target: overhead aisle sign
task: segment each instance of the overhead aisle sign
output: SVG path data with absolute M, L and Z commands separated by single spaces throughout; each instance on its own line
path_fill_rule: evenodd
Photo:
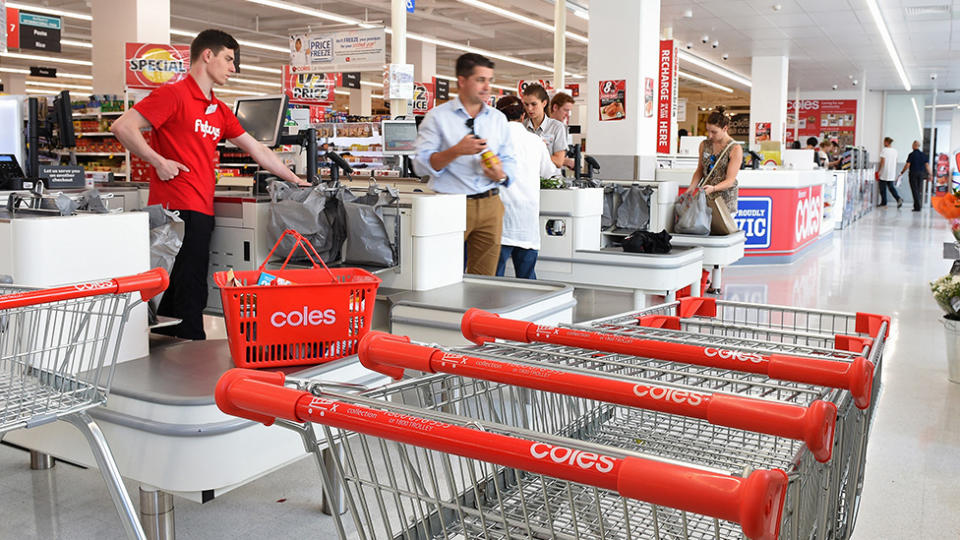
M 62 22 L 60 17 L 51 16 L 35 13 L 19 11 L 19 48 L 24 49 L 37 50 L 61 53 L 61 34 Z

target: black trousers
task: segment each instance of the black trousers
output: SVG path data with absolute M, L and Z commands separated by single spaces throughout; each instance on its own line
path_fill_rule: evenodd
M 919 211 L 921 208 L 923 195 L 922 191 L 924 180 L 926 175 L 925 172 L 909 172 L 909 180 L 911 191 L 913 198 L 913 209 Z
M 157 329 L 158 333 L 165 334 L 187 339 L 202 340 L 206 337 L 203 326 L 203 311 L 206 307 L 208 296 L 207 278 L 209 261 L 209 249 L 215 221 L 213 216 L 193 211 L 179 210 L 179 216 L 184 221 L 185 231 L 183 242 L 170 275 L 170 284 L 163 296 L 157 311 L 159 315 L 182 319 L 179 325 Z

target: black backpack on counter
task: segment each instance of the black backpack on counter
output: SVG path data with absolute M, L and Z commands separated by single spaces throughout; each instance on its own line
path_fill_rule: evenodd
M 625 252 L 634 253 L 646 253 L 665 254 L 670 252 L 672 248 L 670 241 L 672 236 L 664 230 L 657 233 L 653 233 L 645 230 L 636 230 L 625 238 L 621 244 Z

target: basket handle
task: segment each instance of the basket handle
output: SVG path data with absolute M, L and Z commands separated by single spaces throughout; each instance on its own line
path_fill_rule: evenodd
M 259 268 L 259 271 L 264 271 L 267 263 L 272 257 L 275 251 L 283 240 L 288 235 L 293 236 L 296 240 L 295 244 L 288 254 L 281 267 L 281 271 L 285 269 L 293 254 L 298 247 L 302 248 L 315 269 L 319 269 L 318 261 L 326 271 L 332 282 L 337 282 L 337 279 L 316 251 L 310 242 L 297 231 L 292 229 L 287 229 L 282 234 L 273 247 Z
M 780 469 L 757 470 L 744 478 L 631 456 L 621 458 L 549 444 L 543 442 L 479 430 L 420 417 L 416 410 L 386 411 L 315 395 L 283 386 L 283 373 L 264 373 L 242 369 L 232 369 L 222 376 L 217 386 L 216 401 L 223 412 L 269 424 L 277 417 L 296 422 L 312 422 L 377 437 L 615 491 L 627 497 L 740 523 L 746 536 L 754 539 L 775 540 L 778 536 L 788 478 Z
M 689 391 L 679 388 L 611 378 L 588 372 L 579 372 L 561 367 L 525 364 L 464 355 L 413 343 L 406 337 L 371 331 L 362 338 L 358 347 L 359 360 L 366 368 L 400 379 L 405 368 L 428 373 L 443 373 L 539 390 L 704 420 L 712 424 L 803 441 L 817 460 L 824 463 L 830 460 L 833 447 L 837 410 L 833 403 L 817 399 L 807 407 L 724 394 Z
M 77 284 L 0 296 L 0 310 L 23 307 L 45 303 L 89 297 L 108 294 L 118 294 L 140 292 L 141 300 L 146 301 L 164 291 L 169 283 L 169 277 L 165 269 L 158 267 L 139 274 Z
M 498 315 L 474 308 L 465 313 L 461 321 L 461 333 L 472 342 L 480 344 L 499 338 L 528 343 L 533 342 L 548 343 L 691 364 L 765 375 L 771 378 L 850 390 L 857 408 L 865 409 L 870 405 L 874 368 L 874 364 L 861 355 L 849 362 L 782 355 L 767 355 L 682 343 L 675 343 L 589 330 L 546 326 L 524 321 L 502 318 Z

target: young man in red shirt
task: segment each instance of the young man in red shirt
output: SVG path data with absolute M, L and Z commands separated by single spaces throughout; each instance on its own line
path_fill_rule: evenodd
M 158 179 L 150 183 L 149 204 L 162 204 L 165 208 L 178 211 L 185 224 L 185 236 L 171 273 L 170 285 L 163 297 L 158 310 L 158 314 L 182 319 L 181 324 L 163 329 L 165 333 L 188 339 L 205 339 L 202 313 L 208 299 L 207 279 L 210 240 L 214 227 L 213 202 L 216 179 L 213 165 L 218 141 L 227 139 L 254 158 L 258 164 L 284 180 L 303 184 L 278 158 L 276 154 L 246 133 L 231 110 L 213 94 L 213 85 L 224 85 L 237 68 L 235 62 L 239 49 L 237 41 L 226 32 L 210 29 L 199 33 L 191 45 L 191 65 L 189 75 L 181 81 L 158 88 L 113 123 L 111 130 L 125 147 L 155 167 Z M 153 127 L 156 142 L 153 148 L 143 138 L 141 130 Z

